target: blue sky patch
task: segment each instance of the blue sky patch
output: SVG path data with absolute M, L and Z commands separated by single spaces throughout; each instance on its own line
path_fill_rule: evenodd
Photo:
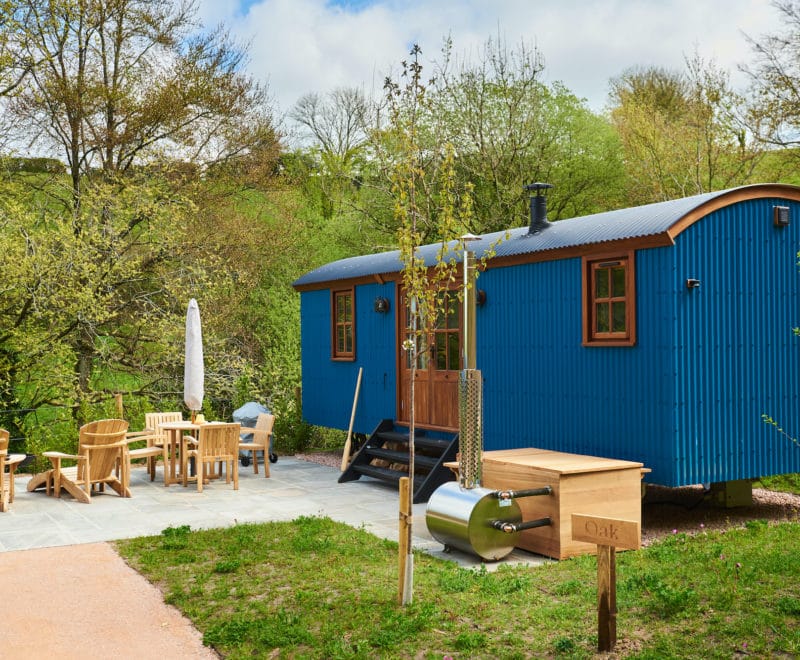
M 372 5 L 377 4 L 378 0 L 326 0 L 326 6 L 340 8 L 346 11 L 357 12 L 362 10 Z M 239 13 L 245 15 L 251 6 L 260 2 L 262 0 L 239 0 Z

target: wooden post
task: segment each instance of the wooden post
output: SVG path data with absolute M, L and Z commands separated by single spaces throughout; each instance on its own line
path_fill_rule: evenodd
M 123 412 L 124 414 L 123 401 L 123 395 L 120 393 L 116 393 L 114 396 L 115 400 L 117 413 L 119 418 L 121 419 L 124 417 Z
M 402 477 L 399 481 L 399 535 L 398 539 L 399 547 L 399 571 L 398 594 L 398 603 L 402 605 L 405 586 L 406 572 L 407 568 L 406 563 L 408 552 L 408 526 L 411 513 L 409 509 L 410 496 L 410 485 L 408 477 Z
M 639 522 L 579 514 L 572 514 L 572 539 L 597 544 L 597 568 L 598 648 L 600 652 L 612 651 L 616 643 L 616 548 L 631 549 L 639 549 L 641 541 L 640 526 Z
M 341 471 L 343 472 L 347 469 L 351 448 L 352 435 L 355 416 L 357 407 L 357 403 L 362 379 L 363 367 L 360 366 L 358 374 L 356 387 L 351 414 L 350 422 L 342 457 L 341 466 Z
M 597 595 L 598 619 L 598 648 L 600 652 L 612 651 L 616 642 L 616 618 L 617 614 L 616 599 L 616 568 L 615 564 L 616 552 L 615 546 L 597 545 L 597 582 L 598 586 Z

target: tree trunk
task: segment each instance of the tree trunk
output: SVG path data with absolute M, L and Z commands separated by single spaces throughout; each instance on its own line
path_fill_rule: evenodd
M 77 346 L 76 372 L 79 398 L 84 399 L 90 390 L 94 350 L 92 339 L 89 330 L 85 326 L 81 326 L 78 331 L 79 335 Z M 89 421 L 83 418 L 84 415 L 83 406 L 76 406 L 75 411 L 76 421 L 81 425 Z

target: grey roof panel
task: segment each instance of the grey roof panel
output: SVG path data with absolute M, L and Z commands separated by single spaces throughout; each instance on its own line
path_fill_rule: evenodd
M 662 234 L 685 215 L 708 201 L 729 193 L 733 189 L 707 193 L 684 198 L 557 221 L 538 233 L 528 235 L 528 226 L 484 235 L 478 240 L 471 243 L 471 248 L 479 259 L 496 241 L 495 257 L 506 257 L 632 238 L 640 238 Z M 399 250 L 345 259 L 324 265 L 300 277 L 292 285 L 301 286 L 380 274 L 399 272 L 403 268 Z M 435 265 L 440 244 L 431 244 L 419 248 L 420 255 L 425 257 L 427 265 Z M 459 258 L 458 252 L 454 252 L 455 259 Z M 455 241 L 452 246 L 457 249 Z

